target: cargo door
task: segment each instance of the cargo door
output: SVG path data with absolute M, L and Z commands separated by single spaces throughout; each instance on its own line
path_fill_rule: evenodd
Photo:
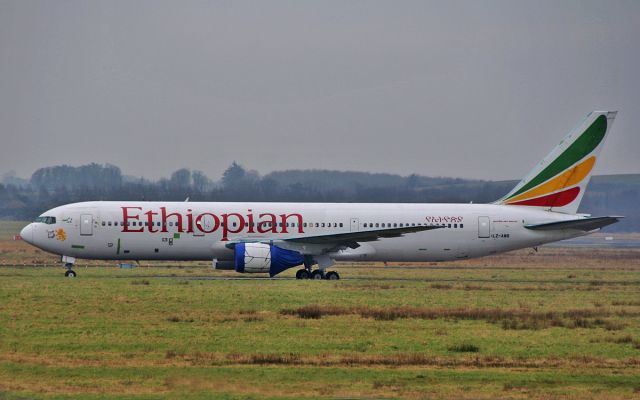
M 87 236 L 89 236 L 93 234 L 93 218 L 91 214 L 82 214 L 80 220 L 80 235 Z

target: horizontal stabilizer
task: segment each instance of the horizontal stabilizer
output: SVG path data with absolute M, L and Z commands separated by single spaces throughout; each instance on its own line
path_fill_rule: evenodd
M 531 225 L 525 225 L 526 229 L 537 230 L 552 230 L 571 229 L 584 231 L 586 232 L 601 228 L 617 222 L 624 217 L 618 216 L 608 216 L 604 217 L 592 217 L 573 220 L 555 222 Z

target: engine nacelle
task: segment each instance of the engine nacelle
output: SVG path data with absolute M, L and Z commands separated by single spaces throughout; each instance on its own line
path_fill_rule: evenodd
M 257 243 L 237 243 L 234 249 L 234 255 L 235 271 L 242 273 L 263 273 L 268 272 L 272 277 L 285 270 L 300 265 L 304 263 L 304 256 L 295 251 L 280 248 L 271 244 Z

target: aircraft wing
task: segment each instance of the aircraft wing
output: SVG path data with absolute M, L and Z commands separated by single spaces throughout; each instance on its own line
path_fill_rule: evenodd
M 381 238 L 389 238 L 403 236 L 404 234 L 432 230 L 442 228 L 442 226 L 412 226 L 410 227 L 390 228 L 365 231 L 341 233 L 330 234 L 314 236 L 306 236 L 294 238 L 284 239 L 284 241 L 294 243 L 317 244 L 323 244 L 346 245 L 352 247 L 349 245 L 359 242 L 375 241 Z
M 617 222 L 624 217 L 620 216 L 606 216 L 604 217 L 591 217 L 572 220 L 555 222 L 539 224 L 525 225 L 525 228 L 533 230 L 541 230 L 546 231 L 551 230 L 570 229 L 579 230 L 587 232 L 593 230 L 598 229 Z

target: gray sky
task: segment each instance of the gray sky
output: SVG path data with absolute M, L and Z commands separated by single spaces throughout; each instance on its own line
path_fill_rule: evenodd
M 60 164 L 110 163 L 120 166 L 124 173 L 157 178 L 182 167 L 201 170 L 216 180 L 233 160 L 262 173 L 278 169 L 321 168 L 494 179 L 519 179 L 592 109 L 616 109 L 620 111 L 595 173 L 640 173 L 640 1 L 501 1 L 306 1 L 172 1 L 0 1 L 0 173 L 13 169 L 26 178 L 38 167 Z

